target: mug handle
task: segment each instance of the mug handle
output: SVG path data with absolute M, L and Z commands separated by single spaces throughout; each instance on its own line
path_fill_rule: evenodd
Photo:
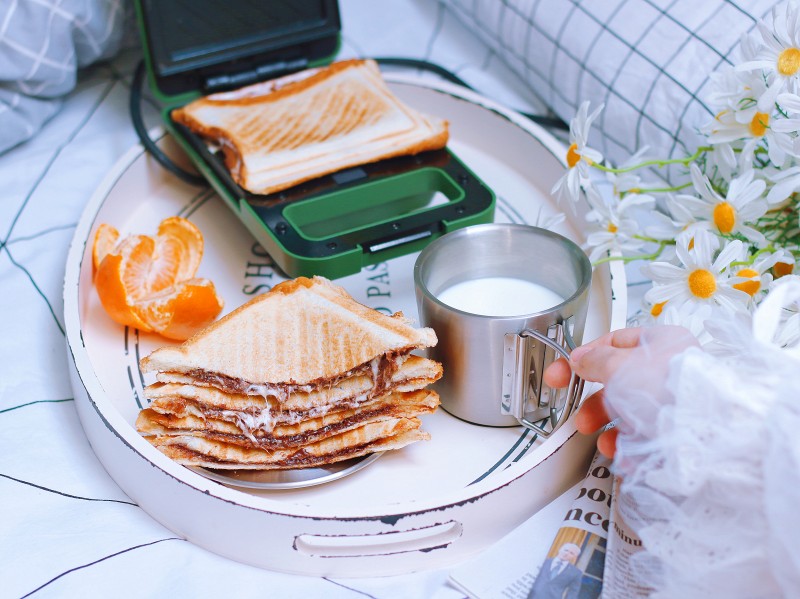
M 546 439 L 554 433 L 569 417 L 577 405 L 583 391 L 584 381 L 573 373 L 566 389 L 549 394 L 548 401 L 541 403 L 542 373 L 531 368 L 531 337 L 550 348 L 557 354 L 567 359 L 575 344 L 568 327 L 564 321 L 553 326 L 556 339 L 563 337 L 564 345 L 546 335 L 531 329 L 525 329 L 518 333 L 510 333 L 505 335 L 501 413 L 513 416 L 524 426 Z M 536 379 L 535 392 L 540 414 L 544 409 L 542 417 L 534 422 L 525 416 L 525 406 L 529 397 L 532 377 Z

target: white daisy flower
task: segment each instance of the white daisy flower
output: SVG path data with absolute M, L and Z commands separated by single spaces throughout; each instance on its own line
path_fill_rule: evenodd
M 696 229 L 700 228 L 708 230 L 707 223 L 698 222 L 696 218 L 678 204 L 674 196 L 667 196 L 666 202 L 668 215 L 656 210 L 648 215 L 648 223 L 644 230 L 646 236 L 666 243 L 658 257 L 659 261 L 678 264 L 675 240 L 682 234 L 687 234 L 691 237 Z M 678 214 L 677 219 L 669 216 Z
M 774 94 L 768 90 L 761 75 L 747 73 L 738 78 L 740 84 L 738 93 L 732 93 L 726 90 L 725 94 L 717 94 L 717 98 L 724 100 L 724 104 L 713 120 L 701 129 L 711 144 L 721 144 L 753 139 L 763 143 L 767 149 L 770 160 L 775 166 L 780 167 L 784 165 L 789 155 L 796 156 L 793 133 L 778 125 L 784 119 L 775 119 Z
M 754 108 L 739 112 L 725 111 L 719 113 L 712 123 L 704 130 L 711 144 L 728 143 L 751 138 L 764 145 L 771 163 L 779 168 L 785 165 L 789 156 L 798 158 L 798 150 L 795 146 L 795 138 L 792 133 L 781 126 L 781 121 L 787 119 L 774 119 L 769 112 L 762 112 Z M 748 119 L 744 123 L 739 119 Z
M 780 256 L 774 265 L 772 269 L 775 280 L 791 275 L 795 268 L 796 262 L 792 251 L 797 252 L 800 250 L 797 246 L 785 246 L 780 252 Z
M 694 198 L 694 196 L 690 196 L 683 194 L 676 195 L 668 194 L 665 198 L 666 207 L 672 222 L 678 229 L 672 237 L 674 240 L 681 231 L 686 230 L 697 223 L 698 220 L 694 213 L 687 207 L 683 200 Z
M 773 267 L 783 256 L 783 252 L 777 252 L 764 255 L 756 259 L 752 265 L 731 265 L 731 283 L 733 287 L 748 294 L 756 304 L 766 294 L 773 280 L 773 275 L 769 272 Z
M 587 189 L 587 199 L 592 209 L 586 216 L 587 221 L 595 223 L 600 227 L 600 231 L 594 231 L 588 235 L 586 245 L 593 248 L 589 256 L 590 261 L 594 262 L 610 252 L 633 252 L 639 250 L 645 245 L 646 241 L 636 238 L 640 233 L 640 225 L 636 219 L 627 214 L 632 209 L 638 207 L 653 208 L 654 200 L 651 196 L 632 193 L 610 206 L 597 191 L 593 189 L 590 193 Z
M 683 205 L 697 217 L 713 224 L 715 230 L 724 235 L 732 235 L 739 234 L 756 244 L 765 244 L 765 238 L 761 232 L 747 225 L 757 220 L 767 212 L 768 206 L 762 195 L 766 188 L 766 183 L 760 179 L 754 179 L 754 171 L 750 170 L 731 180 L 727 194 L 723 197 L 713 189 L 707 177 L 702 174 L 696 164 L 692 164 L 690 169 L 694 186 L 700 197 L 681 195 L 680 199 Z
M 741 96 L 743 87 L 743 73 L 739 72 L 731 65 L 725 65 L 715 72 L 709 74 L 709 85 L 711 90 L 706 97 L 707 104 L 715 110 L 719 111 L 727 109 L 736 108 Z
M 656 321 L 660 324 L 682 326 L 687 329 L 697 338 L 701 345 L 705 345 L 711 341 L 711 337 L 707 331 L 705 326 L 706 322 L 713 317 L 714 312 L 720 312 L 721 309 L 708 304 L 697 306 L 687 302 L 680 306 L 676 307 L 670 306 L 666 302 L 666 306 L 661 313 L 661 317 Z
M 667 241 L 674 240 L 686 227 L 662 212 L 654 211 L 648 216 L 648 222 L 644 228 L 645 236 L 662 241 Z
M 556 183 L 551 192 L 559 202 L 563 198 L 573 202 L 579 201 L 581 188 L 589 182 L 589 166 L 593 163 L 600 163 L 604 160 L 601 153 L 587 145 L 590 128 L 592 123 L 603 109 L 603 105 L 599 106 L 593 113 L 588 113 L 590 102 L 586 101 L 581 104 L 576 115 L 570 123 L 570 145 L 567 151 L 566 158 L 568 168 L 566 172 Z
M 742 51 L 746 60 L 735 68 L 741 71 L 763 71 L 775 91 L 786 91 L 797 94 L 800 84 L 798 74 L 800 70 L 800 11 L 794 1 L 777 6 L 773 11 L 773 20 L 771 29 L 762 22 L 756 24 L 763 43 L 759 45 L 752 43 L 743 45 Z
M 648 222 L 644 229 L 647 237 L 667 242 L 674 241 L 682 234 L 687 234 L 691 238 L 697 229 L 711 230 L 707 223 L 698 221 L 697 217 L 681 202 L 682 195 L 668 194 L 663 198 L 666 210 L 666 214 L 659 211 L 654 211 L 648 215 Z M 659 261 L 673 262 L 677 263 L 677 258 L 675 250 L 675 244 L 668 244 L 662 251 L 659 257 Z
M 734 148 L 733 143 L 725 142 L 727 143 L 715 143 L 712 147 L 713 149 L 705 154 L 704 158 L 705 162 L 705 172 L 709 173 L 712 178 L 716 179 L 720 178 L 728 180 L 737 169 L 738 164 L 736 152 L 739 148 Z
M 796 301 L 786 301 L 782 304 L 779 316 L 779 322 L 775 328 L 772 339 L 767 340 L 778 347 L 786 349 L 797 347 L 800 343 L 800 311 L 800 304 Z M 797 285 L 800 281 L 800 277 L 792 275 L 773 282 L 770 288 L 770 293 L 772 293 L 780 287 L 786 284 Z M 751 334 L 757 333 L 752 325 L 750 328 Z
M 643 183 L 641 178 L 634 170 L 620 173 L 607 172 L 606 175 L 607 180 L 611 183 L 614 197 L 621 198 L 627 194 L 632 193 L 641 193 L 642 187 L 652 187 L 656 184 Z M 649 150 L 648 145 L 639 150 L 627 160 L 619 165 L 620 170 L 636 166 L 648 160 L 646 154 Z
M 796 347 L 800 345 L 800 312 L 798 312 L 799 305 L 795 301 L 793 305 L 787 305 L 782 312 L 781 323 L 777 328 L 773 342 L 780 347 L 785 348 Z M 793 282 L 800 281 L 800 276 L 792 275 L 783 278 L 772 283 L 771 290 L 781 285 Z
M 716 355 L 725 356 L 739 355 L 742 347 L 749 347 L 757 343 L 754 333 L 754 312 L 739 312 L 733 315 L 717 315 L 706 320 L 705 326 L 710 337 L 710 342 L 704 345 L 705 350 Z M 776 346 L 782 348 L 791 348 L 800 344 L 800 313 L 790 307 L 782 311 L 781 320 L 771 341 Z
M 796 158 L 800 152 L 800 137 L 797 136 L 800 129 L 800 96 L 794 94 L 784 93 L 777 96 L 777 103 L 783 113 L 795 115 L 794 118 L 789 117 L 776 119 L 772 126 L 773 130 L 787 135 L 791 140 L 792 146 L 792 150 L 791 154 Z
M 742 255 L 743 243 L 738 240 L 728 242 L 714 259 L 714 255 L 719 243 L 718 239 L 707 231 L 697 230 L 692 236 L 682 232 L 677 241 L 676 250 L 679 265 L 662 262 L 654 262 L 643 265 L 642 272 L 653 281 L 654 285 L 645 295 L 645 301 L 652 305 L 667 302 L 677 310 L 685 303 L 696 305 L 710 304 L 720 306 L 731 312 L 745 309 L 750 298 L 748 294 L 733 288 L 730 282 L 727 270 L 731 263 Z
M 754 343 L 752 331 L 752 312 L 741 311 L 734 314 L 718 312 L 706 320 L 704 325 L 708 335 L 708 341 L 703 344 L 704 350 L 714 355 L 725 357 L 741 355 L 741 347 L 748 347 Z

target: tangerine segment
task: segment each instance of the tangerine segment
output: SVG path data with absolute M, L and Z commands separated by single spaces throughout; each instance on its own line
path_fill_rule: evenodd
M 170 217 L 165 219 L 160 223 L 157 234 L 158 239 L 169 238 L 181 244 L 183 249 L 177 280 L 189 279 L 195 276 L 203 255 L 204 243 L 202 234 L 192 222 L 182 217 Z
M 119 233 L 117 229 L 112 226 L 105 223 L 101 223 L 96 232 L 92 249 L 93 269 L 93 274 L 96 274 L 98 268 L 104 257 L 114 249 L 119 239 Z
M 169 288 L 178 281 L 186 251 L 184 245 L 181 241 L 170 236 L 155 238 L 143 235 L 129 235 L 112 252 L 122 256 L 120 276 L 132 302 Z
M 135 303 L 133 309 L 139 319 L 147 323 L 156 332 L 170 339 L 185 340 L 200 329 L 205 327 L 215 320 L 223 308 L 223 302 L 217 293 L 213 283 L 206 279 L 196 278 L 179 282 L 169 289 Z
M 100 264 L 95 277 L 95 284 L 101 304 L 112 319 L 120 324 L 137 328 L 143 331 L 152 331 L 151 327 L 140 319 L 131 309 L 129 294 L 122 275 L 125 269 L 124 263 L 125 257 L 120 253 L 111 253 L 106 255 Z
M 193 277 L 194 271 L 187 277 L 181 272 L 185 270 L 184 265 L 187 259 L 187 250 L 185 245 L 180 239 L 170 236 L 159 236 L 152 238 L 153 242 L 149 256 L 142 258 L 141 268 L 137 273 L 138 279 L 137 284 L 144 290 L 146 295 L 158 293 L 170 287 L 180 280 Z

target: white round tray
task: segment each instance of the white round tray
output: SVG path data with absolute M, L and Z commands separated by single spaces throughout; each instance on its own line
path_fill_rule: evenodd
M 109 223 L 125 233 L 154 234 L 161 219 L 174 214 L 190 218 L 205 235 L 206 249 L 198 276 L 212 278 L 225 301 L 225 314 L 281 280 L 262 249 L 213 191 L 188 186 L 164 171 L 136 145 L 118 163 L 88 203 L 79 223 L 67 258 L 64 295 L 67 336 L 77 409 L 88 439 L 105 468 L 126 493 L 157 520 L 189 541 L 235 560 L 270 569 L 305 574 L 341 576 L 392 575 L 453 564 L 492 544 L 583 477 L 593 452 L 593 439 L 576 434 L 571 420 L 544 443 L 520 427 L 506 428 L 481 427 L 462 422 L 441 410 L 423 420 L 433 439 L 388 453 L 363 470 L 325 485 L 292 490 L 264 491 L 228 487 L 201 476 L 163 456 L 134 430 L 135 417 L 146 402 L 141 389 L 152 381 L 140 373 L 137 361 L 167 340 L 114 324 L 101 307 L 91 280 L 91 242 L 98 224 Z M 549 134 L 515 113 L 460 87 L 395 76 L 389 77 L 393 90 L 410 106 L 449 119 L 452 150 L 498 194 L 495 221 L 536 224 L 559 212 L 548 192 L 563 169 L 564 147 Z M 360 274 L 337 280 L 358 300 L 370 306 L 416 318 L 412 271 L 416 254 L 366 268 Z M 623 268 L 615 264 L 597 270 L 592 290 L 586 340 L 624 325 L 626 288 Z M 583 214 L 571 215 L 555 230 L 581 243 Z M 170 137 L 158 132 L 160 146 L 179 155 Z

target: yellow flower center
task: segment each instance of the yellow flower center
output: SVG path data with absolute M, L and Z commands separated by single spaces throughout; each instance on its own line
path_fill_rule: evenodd
M 692 237 L 689 241 L 687 248 L 688 250 L 692 250 L 694 247 L 694 237 Z
M 791 76 L 797 73 L 800 68 L 800 49 L 792 47 L 782 51 L 778 57 L 777 65 L 777 69 L 780 74 L 784 76 Z
M 614 234 L 618 231 L 618 227 L 613 223 L 609 222 L 607 227 L 607 231 L 610 233 Z
M 776 278 L 780 278 L 781 277 L 792 273 L 794 266 L 793 264 L 781 262 L 777 262 L 773 267 L 773 271 Z
M 568 149 L 566 158 L 568 166 L 571 168 L 575 166 L 581 159 L 581 155 L 577 151 L 577 144 L 573 142 Z
M 747 268 L 737 271 L 737 276 L 750 278 L 755 280 L 745 281 L 733 285 L 733 287 L 746 293 L 752 297 L 760 290 L 761 284 L 759 278 L 759 273 L 753 269 Z
M 697 269 L 690 273 L 688 280 L 688 285 L 690 290 L 696 297 L 704 299 L 710 298 L 715 292 L 717 287 L 715 278 L 712 273 L 705 269 Z
M 749 128 L 750 133 L 755 137 L 761 137 L 764 135 L 769 124 L 769 114 L 765 113 L 757 112 L 751 121 Z
M 713 219 L 715 224 L 721 233 L 725 234 L 729 233 L 733 230 L 736 220 L 736 214 L 732 205 L 727 202 L 721 202 L 715 206 L 713 213 Z
M 653 305 L 650 312 L 653 317 L 656 318 L 661 315 L 662 312 L 664 307 L 667 302 L 665 301 L 663 302 L 657 303 Z

